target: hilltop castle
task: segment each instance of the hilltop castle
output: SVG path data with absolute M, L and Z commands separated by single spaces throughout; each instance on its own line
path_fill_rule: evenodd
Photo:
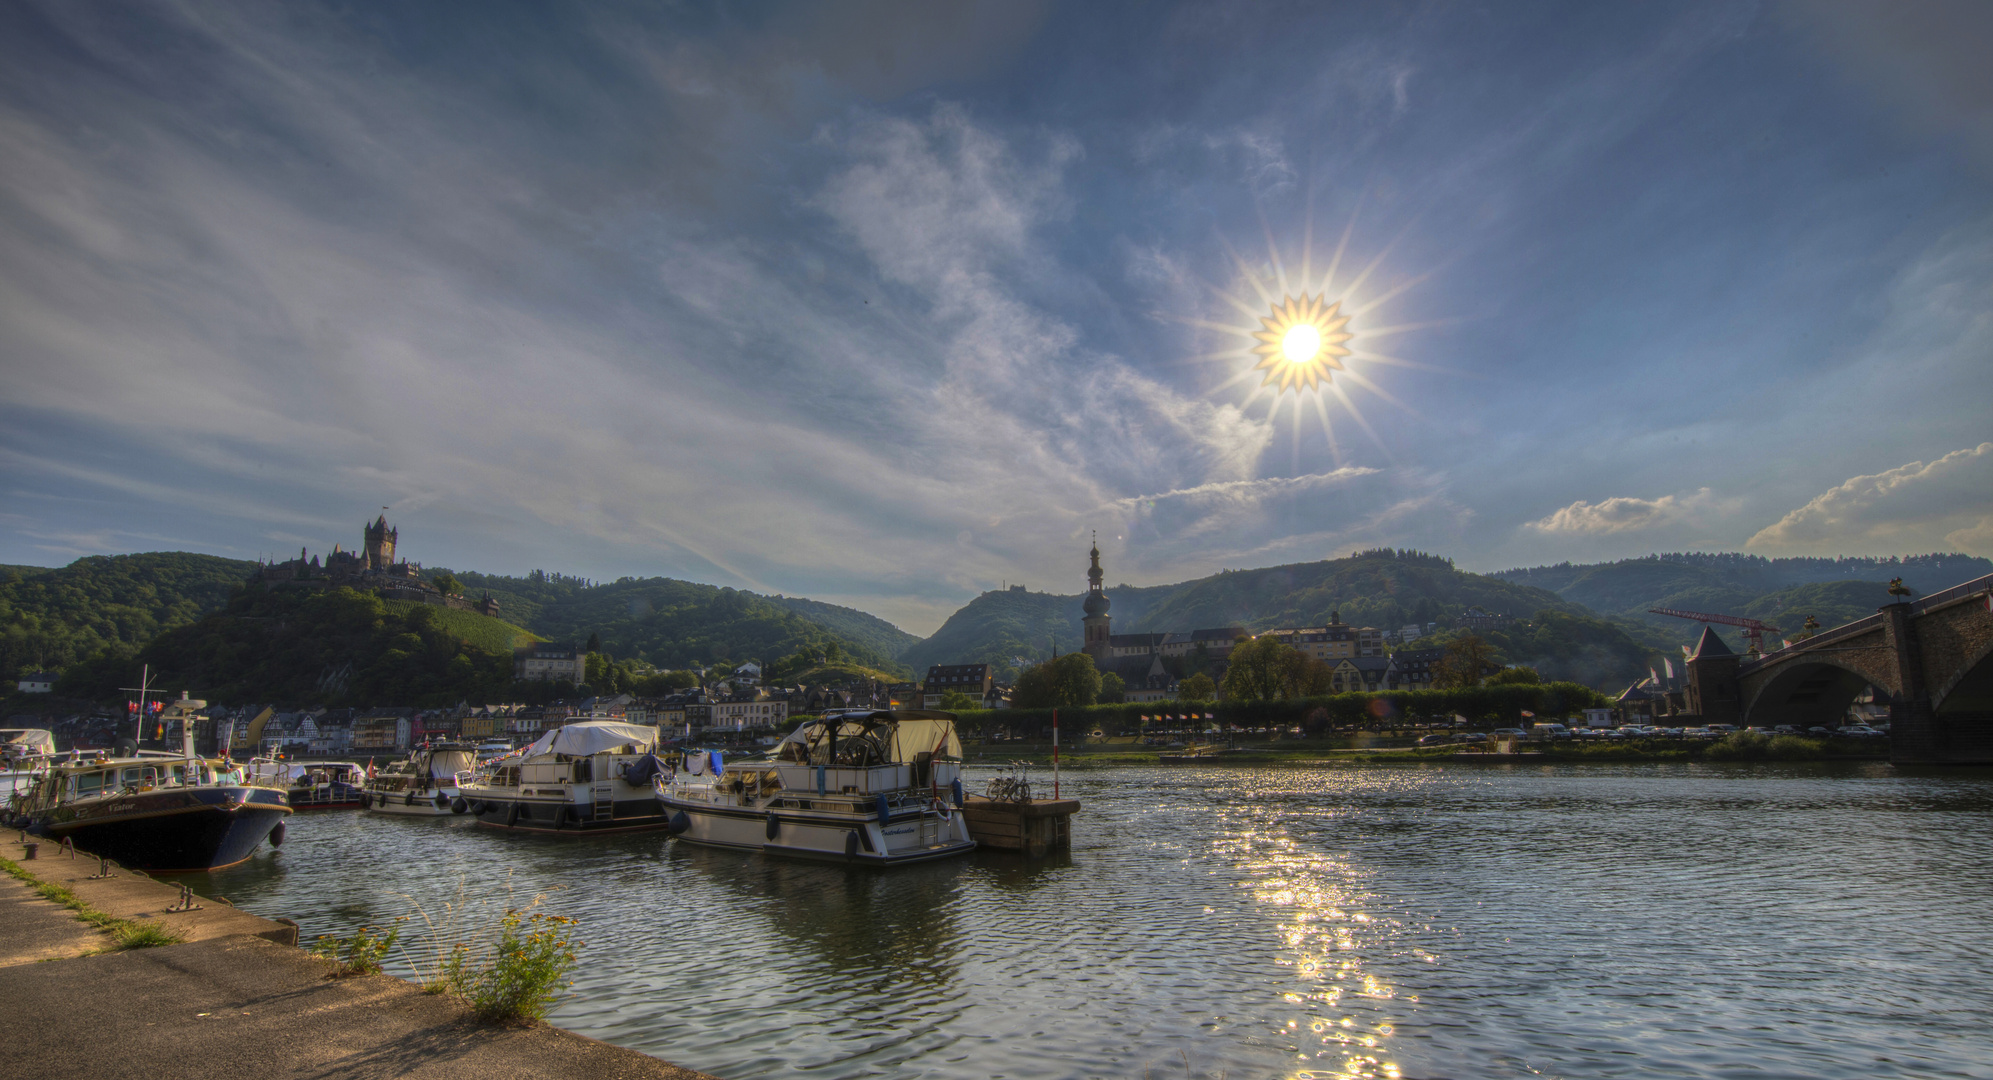
M 275 588 L 329 588 L 344 587 L 378 592 L 385 598 L 430 603 L 497 616 L 499 605 L 487 592 L 478 602 L 456 595 L 446 595 L 420 576 L 421 564 L 394 560 L 399 530 L 388 525 L 383 514 L 374 521 L 363 525 L 363 547 L 357 551 L 344 550 L 338 543 L 323 562 L 302 547 L 298 558 L 261 564 L 248 580 Z

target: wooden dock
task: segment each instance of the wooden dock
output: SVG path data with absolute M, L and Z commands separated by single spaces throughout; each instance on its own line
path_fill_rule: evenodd
M 1036 799 L 1020 802 L 994 800 L 971 794 L 961 810 L 972 837 L 982 846 L 1020 852 L 1029 857 L 1042 857 L 1051 851 L 1070 848 L 1070 817 L 1082 808 L 1077 800 Z

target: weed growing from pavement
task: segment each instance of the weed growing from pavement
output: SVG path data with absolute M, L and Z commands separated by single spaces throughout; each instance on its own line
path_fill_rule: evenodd
M 349 938 L 322 934 L 310 949 L 313 955 L 337 964 L 336 977 L 379 973 L 382 969 L 382 961 L 400 938 L 404 917 L 399 918 L 384 932 L 377 928 L 361 926 Z

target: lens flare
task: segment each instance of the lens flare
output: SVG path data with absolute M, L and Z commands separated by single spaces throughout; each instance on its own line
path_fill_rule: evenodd
M 1267 371 L 1262 386 L 1276 386 L 1276 392 L 1317 388 L 1323 383 L 1332 381 L 1332 371 L 1344 369 L 1340 359 L 1352 354 L 1343 344 L 1356 336 L 1345 329 L 1352 316 L 1340 312 L 1341 301 L 1327 302 L 1324 294 L 1304 295 L 1299 297 L 1287 296 L 1260 319 L 1263 329 L 1251 335 L 1262 343 L 1251 351 L 1262 357 L 1255 369 Z

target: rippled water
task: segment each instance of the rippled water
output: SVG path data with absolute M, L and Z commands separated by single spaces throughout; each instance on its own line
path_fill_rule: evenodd
M 1084 801 L 1070 857 L 1034 863 L 994 852 L 883 873 L 693 848 L 654 835 L 563 840 L 353 813 L 300 815 L 285 846 L 208 882 L 247 909 L 299 919 L 308 937 L 408 913 L 412 900 L 437 913 L 463 880 L 485 898 L 548 893 L 547 908 L 582 919 L 583 963 L 555 1022 L 733 1080 L 761 1077 L 1554 1077 L 1993 1077 L 1993 774 L 1903 771 L 1878 765 L 1124 769 L 1066 775 L 1068 791 Z

